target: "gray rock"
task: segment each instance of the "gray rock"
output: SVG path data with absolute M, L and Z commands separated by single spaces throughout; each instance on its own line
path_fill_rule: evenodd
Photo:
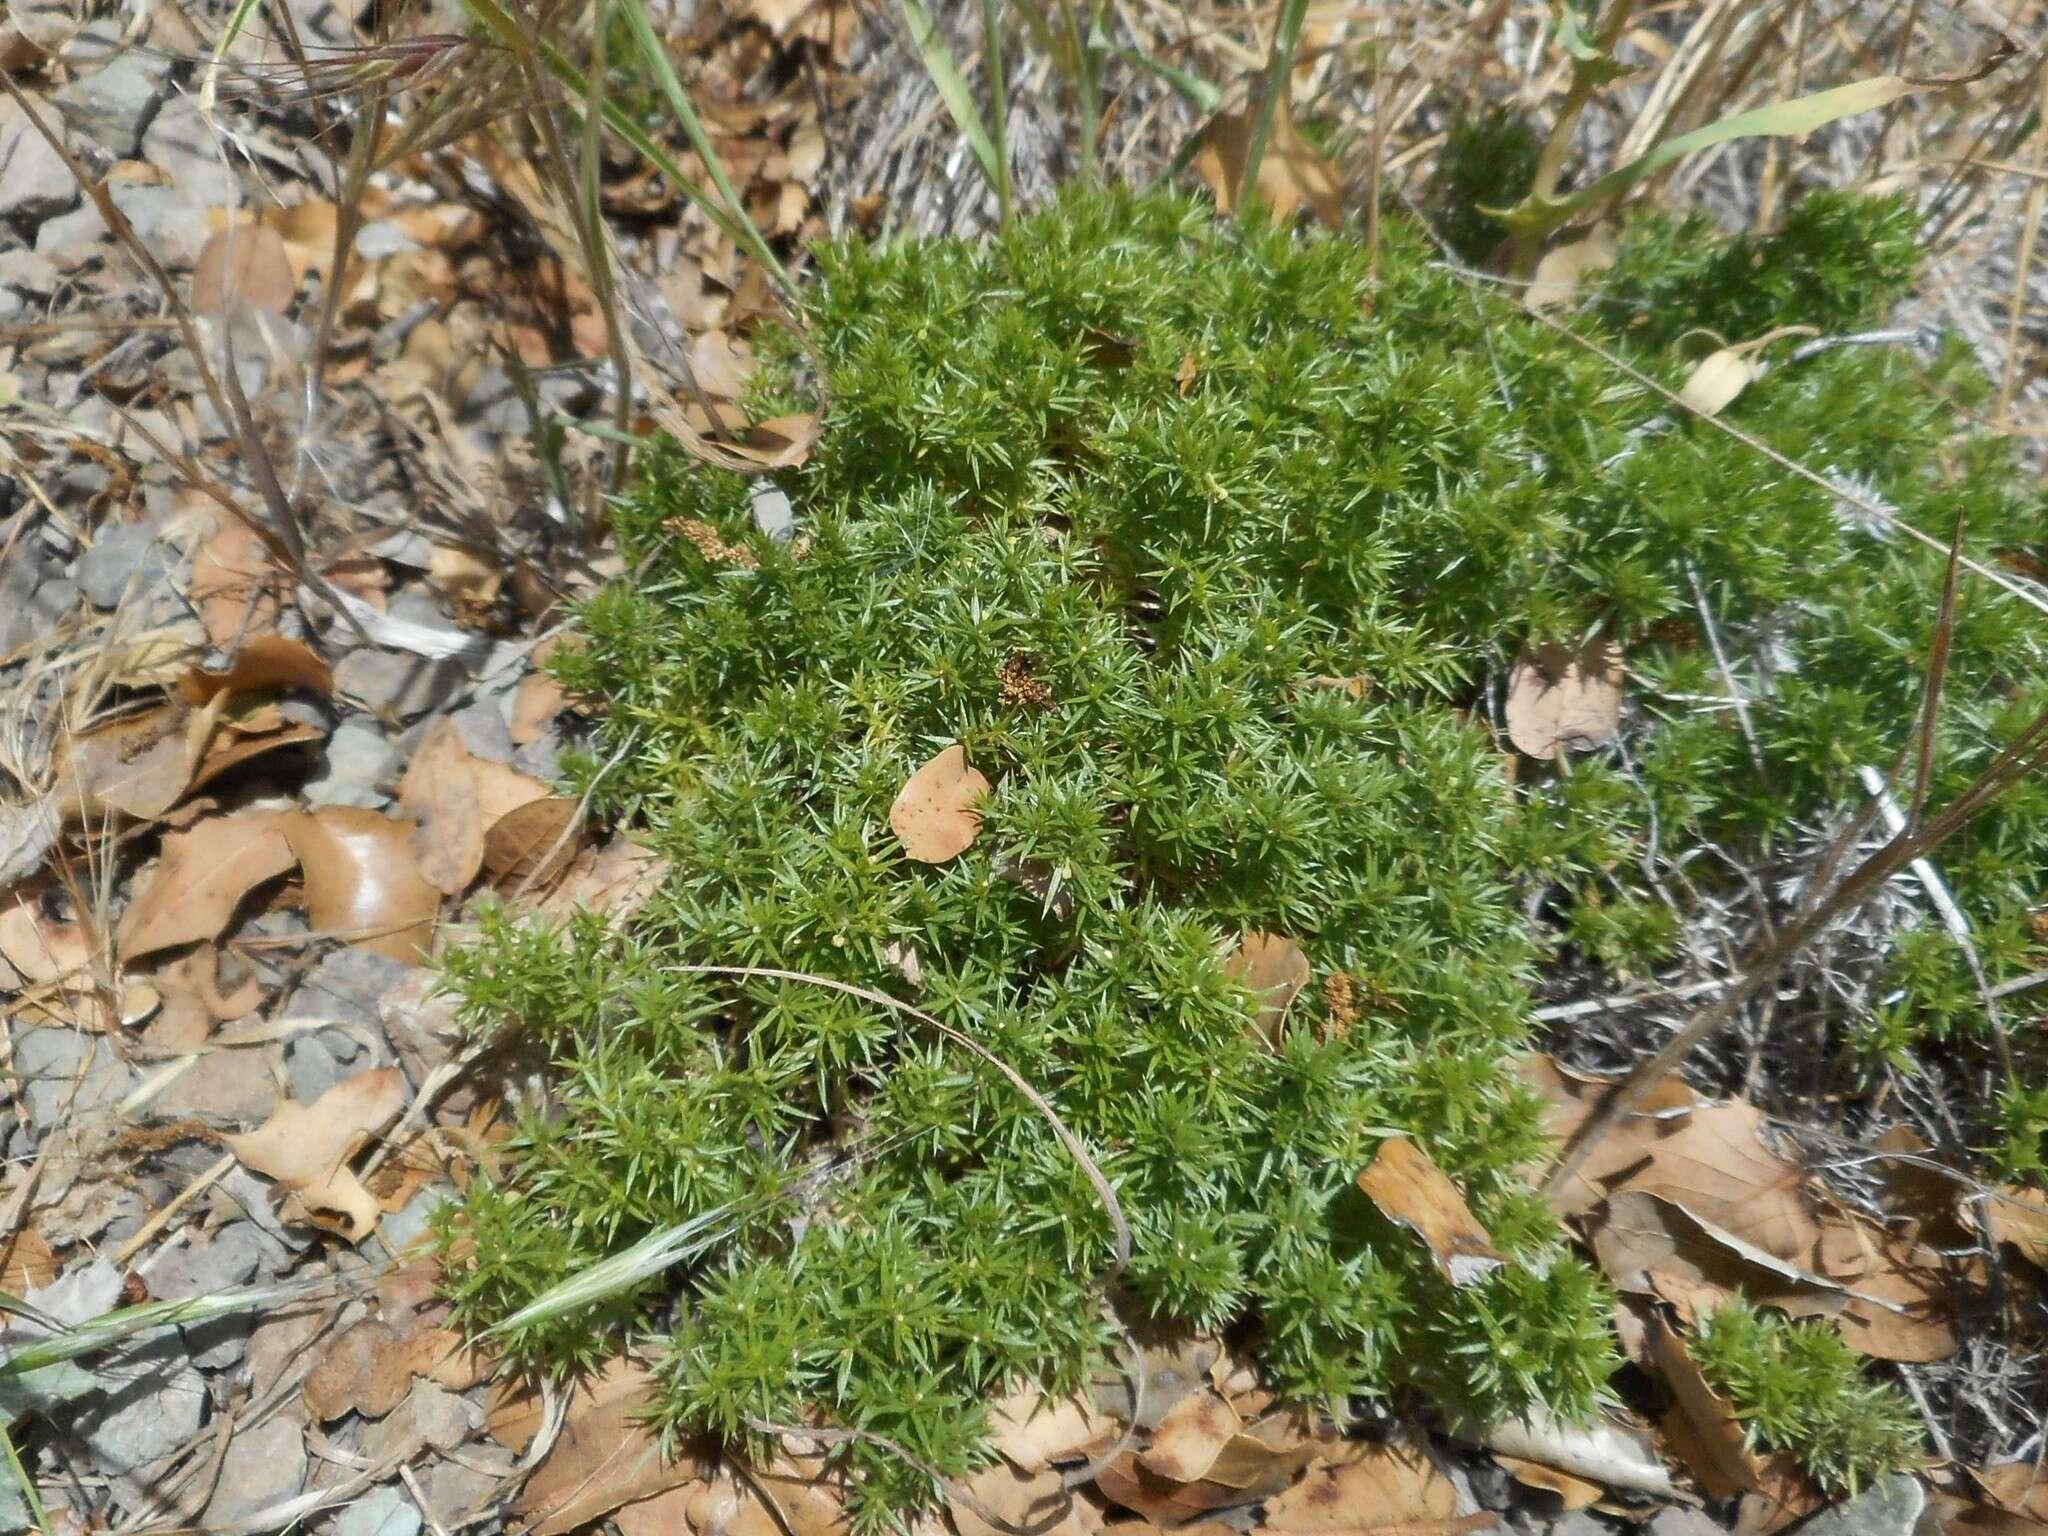
M 200 1427 L 207 1400 L 205 1380 L 187 1357 L 184 1342 L 175 1330 L 124 1354 L 117 1365 L 102 1365 L 97 1372 L 110 1386 L 100 1401 L 80 1404 L 72 1424 L 94 1463 L 111 1478 L 123 1501 L 132 1507 L 146 1498 L 167 1458 L 190 1442 Z
M 35 1028 L 16 1036 L 13 1067 L 25 1080 L 24 1092 L 32 1122 L 46 1130 L 61 1118 L 111 1106 L 133 1089 L 138 1080 L 134 1071 L 115 1055 L 105 1038 L 66 1028 Z M 74 1080 L 78 1090 L 73 1098 Z
M 203 120 L 192 97 L 178 93 L 167 100 L 143 134 L 142 158 L 167 173 L 177 189 L 190 203 L 205 209 L 238 206 L 240 199 L 239 181 L 232 167 L 232 154 L 219 145 Z
M 203 1529 L 212 1529 L 254 1517 L 300 1492 L 309 1465 L 301 1424 L 281 1414 L 255 1426 L 237 1431 L 228 1445 L 212 1496 L 198 1525 Z
M 79 201 L 79 187 L 62 160 L 12 99 L 0 99 L 0 219 L 18 218 L 41 219 L 63 213 Z M 39 105 L 38 116 L 55 130 L 60 122 L 55 113 Z
M 188 1230 L 150 1256 L 137 1270 L 155 1299 L 183 1300 L 243 1285 L 254 1278 L 268 1249 L 253 1223 L 237 1221 L 203 1237 Z
M 321 770 L 305 784 L 304 797 L 312 805 L 341 805 L 380 810 L 389 804 L 404 763 L 399 751 L 376 722 L 361 714 L 346 717 L 327 740 Z
M 482 1510 L 506 1474 L 449 1460 L 433 1459 L 418 1474 L 422 1493 L 434 1517 L 444 1529 L 452 1529 Z M 469 1456 L 472 1461 L 496 1448 L 484 1446 L 473 1449 Z M 512 1463 L 510 1456 L 504 1457 L 505 1473 L 509 1473 Z
M 169 60 L 136 49 L 115 54 L 96 70 L 78 77 L 55 93 L 52 100 L 79 130 L 120 160 L 137 158 L 145 130 L 160 105 L 170 67 Z
M 144 524 L 128 523 L 103 528 L 76 567 L 75 576 L 78 586 L 95 606 L 105 609 L 117 608 L 131 592 L 131 581 L 137 591 L 164 581 L 168 574 L 168 553 L 157 540 L 157 529 Z
M 34 541 L 15 540 L 5 556 L 0 559 L 0 657 L 31 643 L 40 628 L 29 611 L 31 603 L 49 573 L 41 558 L 38 545 Z
M 407 1495 L 394 1484 L 384 1484 L 362 1495 L 339 1514 L 327 1527 L 333 1536 L 416 1536 L 422 1525 L 421 1515 Z
M 505 711 L 499 701 L 483 697 L 449 716 L 464 745 L 474 756 L 501 763 L 510 762 L 515 752 Z
M 291 1098 L 304 1103 L 313 1102 L 360 1069 L 349 1064 L 361 1054 L 361 1048 L 341 1030 L 323 1030 L 296 1036 L 286 1047 L 286 1078 Z
M 344 657 L 334 671 L 338 692 L 375 713 L 404 722 L 454 701 L 468 686 L 467 669 L 459 658 L 432 659 L 412 654 L 373 648 L 361 648 Z
M 1897 1473 L 1870 1486 L 1854 1498 L 1823 1511 L 1795 1529 L 1799 1536 L 1912 1536 L 1927 1505 L 1926 1489 L 1914 1478 Z
M 330 952 L 301 982 L 290 1003 L 294 1015 L 315 1016 L 352 1026 L 356 1046 L 370 1045 L 374 1065 L 388 1064 L 393 1058 L 384 1047 L 379 1011 L 381 1000 L 394 989 L 414 978 L 417 967 L 368 951 L 350 948 Z
M 1726 1529 L 1696 1509 L 1673 1507 L 1659 1512 L 1644 1529 L 1644 1536 L 1727 1536 Z

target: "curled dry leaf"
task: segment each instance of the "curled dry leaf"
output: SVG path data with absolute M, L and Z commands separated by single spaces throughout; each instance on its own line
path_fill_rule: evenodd
M 967 763 L 964 748 L 957 744 L 943 749 L 915 772 L 900 791 L 890 810 L 890 825 L 909 858 L 922 863 L 943 863 L 957 856 L 976 842 L 982 821 L 975 807 L 990 792 L 989 780 Z
M 1326 228 L 1337 229 L 1343 224 L 1344 188 L 1333 164 L 1299 135 L 1284 93 L 1276 103 L 1257 179 L 1256 193 L 1277 220 L 1291 220 L 1306 209 Z M 1257 109 L 1219 112 L 1210 120 L 1193 167 L 1210 189 L 1220 213 L 1233 213 L 1249 155 Z
M 255 888 L 288 872 L 297 862 L 275 812 L 246 812 L 202 819 L 185 831 L 166 833 L 159 863 L 123 916 L 117 935 L 117 951 L 126 960 L 173 947 L 217 938 L 227 929 L 244 898 Z
M 343 937 L 354 946 L 410 963 L 426 954 L 439 908 L 439 894 L 419 872 L 411 846 L 411 825 L 361 808 L 328 805 L 312 812 L 291 812 L 283 818 L 283 829 L 303 870 L 309 918 L 315 930 Z
M 1589 1481 L 1548 1465 L 1496 1453 L 1496 1461 L 1524 1486 L 1551 1493 L 1557 1496 L 1563 1510 L 1568 1513 L 1589 1507 L 1604 1496 L 1605 1490 L 1601 1484 Z
M 1291 1004 L 1310 980 L 1311 972 L 1305 954 L 1293 940 L 1285 936 L 1259 931 L 1246 932 L 1225 964 L 1225 971 L 1256 998 L 1256 1026 L 1260 1034 L 1277 1048 L 1281 1041 L 1286 1016 Z
M 1408 1138 L 1396 1136 L 1382 1143 L 1371 1165 L 1357 1176 L 1358 1185 L 1388 1219 L 1414 1232 L 1426 1244 L 1438 1269 L 1457 1287 L 1472 1285 L 1507 1262 L 1492 1245 L 1490 1234 L 1475 1219 L 1460 1192 L 1423 1149 Z
M 192 277 L 191 304 L 200 314 L 223 315 L 233 303 L 273 314 L 283 314 L 296 294 L 296 283 L 283 239 L 272 227 L 242 223 L 215 231 L 201 249 Z
M 1621 654 L 1604 639 L 1594 639 L 1575 649 L 1548 643 L 1523 652 L 1512 669 L 1505 709 L 1508 734 L 1516 748 L 1530 757 L 1548 762 L 1562 751 L 1589 751 L 1612 742 L 1618 732 L 1624 673 Z
M 220 694 L 276 689 L 303 689 L 325 697 L 333 695 L 334 681 L 332 671 L 316 652 L 299 640 L 275 633 L 252 636 L 235 651 L 225 668 L 216 670 L 194 668 L 185 672 L 178 689 L 187 704 L 204 705 Z
M 1590 1215 L 1588 1236 L 1597 1260 L 1618 1289 L 1632 1293 L 1657 1295 L 1676 1306 L 1682 1319 L 1697 1324 L 1735 1292 L 1799 1318 L 1840 1312 L 1849 1299 L 1839 1285 L 1746 1242 L 1704 1220 L 1685 1207 L 1646 1189 L 1623 1189 Z
M 223 1138 L 242 1165 L 273 1179 L 288 1191 L 279 1213 L 288 1221 L 325 1226 L 358 1242 L 373 1229 L 379 1205 L 347 1164 L 406 1104 L 407 1090 L 403 1074 L 395 1067 L 364 1072 L 340 1082 L 310 1104 L 289 1099 L 279 1104 L 268 1120 L 254 1131 Z
M 1696 365 L 1680 392 L 1680 400 L 1693 411 L 1708 417 L 1716 415 L 1736 398 L 1758 375 L 1758 365 L 1740 350 L 1733 348 L 1722 348 L 1713 352 Z

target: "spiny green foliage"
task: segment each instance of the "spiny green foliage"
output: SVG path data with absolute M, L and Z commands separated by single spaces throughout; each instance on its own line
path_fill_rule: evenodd
M 1640 436 L 1662 404 L 1550 330 L 1493 313 L 1414 230 L 1392 226 L 1375 260 L 1354 241 L 1239 229 L 1177 198 L 1075 194 L 981 245 L 920 241 L 822 252 L 812 334 L 830 384 L 829 430 L 789 489 L 804 538 L 781 546 L 755 533 L 744 483 L 673 460 L 656 463 L 617 516 L 633 579 L 594 599 L 561 675 L 608 708 L 596 803 L 644 827 L 673 873 L 628 933 L 586 920 L 557 935 L 499 919 L 448 968 L 476 1020 L 524 1032 L 554 1056 L 558 1104 L 525 1125 L 503 1182 L 476 1188 L 451 1234 L 472 1240 L 453 1278 L 462 1316 L 482 1326 L 649 1231 L 730 1207 L 738 1230 L 685 1280 L 658 1280 L 598 1311 L 512 1333 L 515 1357 L 560 1367 L 607 1353 L 621 1323 L 666 1332 L 669 1419 L 729 1436 L 812 1405 L 956 1472 L 977 1454 L 984 1394 L 1015 1375 L 1074 1383 L 1114 1337 L 1093 1289 L 1111 1250 L 1101 1205 L 1041 1117 L 991 1068 L 890 1012 L 809 984 L 677 975 L 679 962 L 789 967 L 904 996 L 989 1047 L 1044 1092 L 1114 1180 L 1136 1236 L 1125 1310 L 1208 1326 L 1249 1322 L 1277 1385 L 1311 1400 L 1416 1393 L 1452 1412 L 1587 1411 L 1604 1391 L 1606 1297 L 1526 1188 L 1538 1117 L 1511 1077 L 1541 952 L 1521 904 L 1539 886 L 1565 892 L 1563 941 L 1626 968 L 1667 949 L 1676 925 L 1636 874 L 1652 827 L 1665 854 L 1705 838 L 1763 845 L 1801 816 L 1860 800 L 1854 765 L 1891 762 L 1910 722 L 1940 556 L 1844 522 L 1834 499 L 1699 422 Z M 1920 521 L 1943 527 L 1959 504 L 1984 558 L 2034 525 L 1998 452 L 1961 439 L 1921 373 L 1890 351 L 1849 348 L 1772 372 L 1730 411 L 1784 451 L 1865 478 Z M 1697 260 L 1661 225 L 1626 241 L 1616 290 L 1656 296 L 1658 326 L 1685 312 L 1842 329 L 1868 323 L 1894 293 L 1895 205 L 1812 199 L 1771 252 L 1822 251 L 1827 279 L 1758 278 L 1743 301 L 1697 291 L 1760 269 Z M 1526 638 L 1601 631 L 1628 648 L 1642 722 L 1628 759 L 1510 777 L 1482 719 L 1482 685 Z M 1356 1191 L 1353 1179 L 1389 1132 L 1412 1134 L 1459 1181 L 1513 1264 L 1460 1291 Z M 1963 774 L 2042 687 L 2024 612 L 1972 589 L 1957 640 L 1943 774 Z M 885 817 L 910 772 L 955 741 L 994 783 L 979 842 L 947 865 L 906 863 Z M 1975 833 L 1950 872 L 1989 936 L 2035 887 L 2048 828 L 2038 796 Z M 1224 956 L 1247 929 L 1293 935 L 1315 970 L 1277 1051 L 1258 1041 Z M 1753 767 L 1698 621 L 1698 589 L 1734 644 L 1770 632 L 1781 667 L 1744 666 L 1766 771 Z M 1686 366 L 1599 310 L 1583 323 L 1675 386 Z M 873 1512 L 922 1491 L 907 1467 L 857 1446 Z M 752 559 L 708 559 L 676 520 L 703 522 Z
M 1922 1454 L 1920 1420 L 1902 1390 L 1868 1379 L 1857 1356 L 1830 1325 L 1822 1322 L 1793 1322 L 1736 1300 L 1714 1311 L 1690 1347 L 1709 1384 L 1730 1401 L 1756 1449 L 1792 1451 L 1820 1485 L 1829 1491 L 1852 1496 L 1863 1483 L 1913 1465 Z

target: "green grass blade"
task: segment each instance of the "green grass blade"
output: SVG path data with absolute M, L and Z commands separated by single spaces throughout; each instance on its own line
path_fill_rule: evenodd
M 1578 214 L 1607 202 L 1654 173 L 1699 150 L 1745 137 L 1797 137 L 1840 119 L 1879 108 L 1945 82 L 1917 81 L 1898 76 L 1879 76 L 1738 113 L 1669 140 L 1561 198 L 1530 197 L 1509 210 L 1484 210 L 1516 233 L 1541 236 Z
M 899 5 L 932 82 L 992 188 L 1001 196 L 1006 180 L 1004 168 L 989 131 L 937 25 L 920 0 L 899 0 Z
M 1111 49 L 1119 58 L 1153 75 L 1165 83 L 1200 113 L 1211 114 L 1220 107 L 1223 93 L 1220 88 L 1202 77 L 1129 47 L 1118 45 Z

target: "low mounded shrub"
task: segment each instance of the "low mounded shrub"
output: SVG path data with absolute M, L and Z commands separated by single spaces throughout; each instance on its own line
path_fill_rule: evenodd
M 656 460 L 616 515 L 632 577 L 593 599 L 559 673 L 605 711 L 584 784 L 670 861 L 666 886 L 625 932 L 590 918 L 547 932 L 500 914 L 448 970 L 477 1023 L 526 1035 L 553 1058 L 555 1095 L 448 1226 L 460 1314 L 481 1327 L 653 1230 L 710 1214 L 725 1234 L 706 1257 L 596 1308 L 510 1334 L 515 1357 L 555 1370 L 604 1357 L 625 1328 L 659 1337 L 671 1423 L 731 1438 L 806 1410 L 892 1437 L 947 1474 L 974 1463 L 987 1393 L 1017 1375 L 1074 1385 L 1118 1337 L 1095 1286 L 1111 1255 L 1103 1206 L 1044 1120 L 995 1069 L 900 1014 L 810 983 L 678 974 L 678 964 L 785 967 L 901 996 L 983 1044 L 1044 1093 L 1113 1179 L 1136 1238 L 1121 1313 L 1251 1331 L 1276 1387 L 1307 1400 L 1417 1397 L 1445 1412 L 1590 1411 L 1613 1365 L 1605 1288 L 1566 1248 L 1526 1174 L 1545 1153 L 1536 1109 L 1514 1079 L 1539 969 L 1559 948 L 1622 972 L 1670 953 L 1681 918 L 1643 879 L 1645 846 L 1769 848 L 1861 796 L 1856 765 L 1890 764 L 1912 721 L 1942 559 L 1695 419 L 1647 430 L 1665 403 L 1567 339 L 1483 298 L 1400 223 L 1374 255 L 1352 240 L 1243 229 L 1175 196 L 1075 193 L 986 241 L 841 245 L 820 253 L 812 334 L 830 394 L 825 436 L 787 488 L 801 536 L 782 544 L 756 532 L 745 482 L 674 458 Z M 1881 317 L 1911 277 L 1912 222 L 1898 203 L 1811 196 L 1775 238 L 1728 246 L 1694 226 L 1638 221 L 1577 326 L 1676 388 L 1686 328 L 1853 330 Z M 2044 524 L 2000 446 L 1955 432 L 1972 371 L 1870 345 L 1780 364 L 1728 410 L 1744 429 L 1944 532 L 1960 505 L 1980 559 L 2023 554 Z M 1548 768 L 1511 758 L 1489 728 L 1493 684 L 1525 641 L 1600 635 L 1626 650 L 1632 699 L 1626 749 Z M 1973 585 L 1957 638 L 1941 773 L 1960 780 L 2045 695 L 2028 609 Z M 1460 1290 L 1353 1183 L 1396 1130 L 1449 1170 L 1513 1263 Z M 2034 785 L 1974 830 L 1946 866 L 2000 975 L 2018 964 L 2048 842 L 2048 792 Z M 909 863 L 889 831 L 888 808 L 914 768 L 955 742 L 993 784 L 978 842 L 946 864 Z M 1260 1038 L 1226 957 L 1249 930 L 1292 936 L 1313 968 L 1276 1049 Z M 1905 988 L 1894 1019 L 1867 1021 L 1895 1049 L 1962 1026 L 1946 991 Z M 872 1516 L 923 1491 L 913 1470 L 868 1445 L 850 1446 Z M 1700 624 L 1702 593 L 1752 695 L 1758 771 Z M 807 363 L 792 354 L 757 403 L 769 415 L 797 402 Z

